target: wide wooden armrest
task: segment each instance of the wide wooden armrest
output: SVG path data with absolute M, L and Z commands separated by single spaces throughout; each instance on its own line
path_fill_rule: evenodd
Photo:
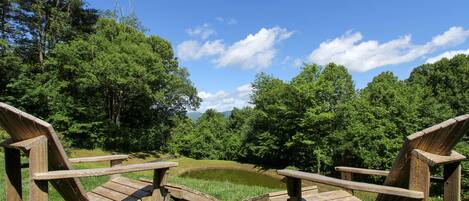
M 25 151 L 29 150 L 36 145 L 47 141 L 47 137 L 43 135 L 36 137 L 21 141 L 17 141 L 11 138 L 7 139 L 4 141 L 0 143 L 0 146 L 3 147 L 8 148 L 21 150 Z
M 349 167 L 342 166 L 339 166 L 335 167 L 335 170 L 339 172 L 347 172 L 357 174 L 371 175 L 380 176 L 387 176 L 389 173 L 389 171 L 383 170 L 378 170 L 361 168 Z
M 109 161 L 116 160 L 126 160 L 128 159 L 128 155 L 106 155 L 108 156 L 103 156 L 87 157 L 75 158 L 71 158 L 68 160 L 72 163 L 78 163 L 95 162 Z
M 389 172 L 390 171 L 384 170 L 379 170 L 371 169 L 359 168 L 342 166 L 339 166 L 335 167 L 335 170 L 339 172 L 344 172 L 356 174 L 370 175 L 377 176 L 388 176 Z M 431 177 L 431 181 L 434 182 L 444 182 L 444 180 L 442 177 L 432 176 Z
M 116 174 L 142 171 L 159 169 L 163 169 L 177 166 L 179 164 L 175 162 L 153 162 L 151 163 L 135 164 L 123 166 L 117 166 L 109 168 L 86 169 L 74 170 L 68 170 L 52 171 L 34 174 L 33 179 L 36 180 L 49 180 L 71 178 L 87 177 L 96 176 L 100 176 Z
M 371 184 L 361 182 L 357 182 L 339 179 L 329 177 L 321 175 L 293 170 L 277 170 L 278 174 L 288 177 L 306 180 L 319 183 L 330 185 L 343 188 L 354 190 L 358 190 L 362 191 L 378 193 L 383 194 L 392 195 L 410 198 L 419 199 L 424 199 L 424 193 L 419 191 L 415 191 L 401 188 Z
M 444 164 L 457 162 L 461 161 L 466 160 L 465 156 L 455 151 L 451 151 L 450 155 L 446 156 L 442 155 L 434 154 L 417 149 L 413 149 L 411 153 L 419 159 L 425 162 L 430 166 L 434 166 L 440 164 Z

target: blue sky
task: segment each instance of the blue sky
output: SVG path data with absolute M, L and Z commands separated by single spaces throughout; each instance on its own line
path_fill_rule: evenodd
M 199 112 L 211 107 L 221 111 L 247 105 L 251 91 L 250 84 L 258 72 L 266 72 L 284 80 L 289 80 L 301 70 L 299 66 L 302 62 L 323 64 L 333 62 L 345 65 L 351 74 L 357 88 L 362 88 L 378 74 L 384 71 L 391 71 L 401 79 L 407 78 L 412 69 L 424 63 L 433 62 L 440 57 L 450 57 L 458 53 L 469 54 L 469 1 L 465 0 L 434 1 L 430 0 L 400 1 L 349 1 L 345 0 L 303 1 L 246 1 L 210 1 L 206 0 L 196 1 L 173 0 L 169 1 L 152 1 L 120 0 L 116 1 L 88 0 L 89 6 L 102 10 L 119 8 L 124 15 L 134 12 L 150 34 L 156 34 L 170 41 L 181 65 L 189 70 L 190 78 L 199 91 L 199 96 L 204 100 Z

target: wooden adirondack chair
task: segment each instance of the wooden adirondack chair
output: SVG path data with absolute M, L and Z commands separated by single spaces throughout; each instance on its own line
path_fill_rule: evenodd
M 11 138 L 1 144 L 5 149 L 6 192 L 8 201 L 18 201 L 22 200 L 21 170 L 20 151 L 24 152 L 29 160 L 29 201 L 46 201 L 48 197 L 48 183 L 49 181 L 66 201 L 79 201 L 98 200 L 102 201 L 119 200 L 138 200 L 142 197 L 147 197 L 151 196 L 151 200 L 169 200 L 169 193 L 164 187 L 166 180 L 166 171 L 171 167 L 178 166 L 173 162 L 158 162 L 128 165 L 121 165 L 122 161 L 129 157 L 125 155 L 103 156 L 95 157 L 68 159 L 60 141 L 51 125 L 46 122 L 6 104 L 0 102 L 0 124 L 9 134 Z M 112 175 L 110 181 L 86 194 L 79 178 L 83 177 L 102 176 L 104 175 Z M 121 173 L 141 171 L 154 170 L 153 185 L 146 184 L 120 176 Z M 99 161 L 110 161 L 111 168 L 87 169 L 73 170 L 71 163 L 90 162 L 97 162 Z
M 374 170 L 358 168 L 344 167 L 336 167 L 337 171 L 341 172 L 341 179 L 332 178 L 321 175 L 291 170 L 278 170 L 279 175 L 286 176 L 288 193 L 290 197 L 289 201 L 297 201 L 301 200 L 301 179 L 330 185 L 352 190 L 357 190 L 378 193 L 376 201 L 429 200 L 430 179 L 439 179 L 431 177 L 430 171 L 430 167 L 443 164 L 444 166 L 444 185 L 444 201 L 459 201 L 461 192 L 461 167 L 460 162 L 466 159 L 466 157 L 452 150 L 457 143 L 469 130 L 469 113 L 446 121 L 408 136 L 401 149 L 390 171 Z M 380 176 L 387 176 L 383 185 L 378 185 L 351 181 L 354 174 L 360 174 Z M 336 201 L 343 200 L 360 200 L 350 194 L 344 194 L 345 191 L 340 190 L 335 193 L 325 192 L 329 195 L 319 196 L 324 193 L 319 193 L 316 200 L 332 200 Z

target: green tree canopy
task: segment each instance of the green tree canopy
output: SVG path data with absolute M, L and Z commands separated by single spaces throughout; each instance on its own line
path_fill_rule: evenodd
M 156 36 L 147 36 L 134 27 L 124 23 L 118 23 L 112 19 L 103 18 L 98 21 L 96 28 L 96 33 L 84 38 L 78 38 L 66 44 L 60 44 L 52 51 L 51 58 L 47 62 L 48 72 L 52 74 L 53 80 L 57 95 L 53 101 L 52 120 L 66 130 L 66 135 L 78 142 L 91 140 L 91 145 L 103 142 L 109 146 L 131 145 L 135 147 L 139 142 L 143 142 L 136 149 L 155 149 L 164 144 L 168 137 L 167 131 L 174 124 L 173 119 L 184 116 L 187 108 L 197 108 L 200 101 L 196 94 L 196 90 L 188 78 L 188 72 L 179 66 L 172 53 L 171 45 L 166 41 Z

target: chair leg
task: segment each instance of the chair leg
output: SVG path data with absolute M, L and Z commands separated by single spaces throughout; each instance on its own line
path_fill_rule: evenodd
M 7 201 L 22 201 L 22 185 L 21 170 L 20 151 L 16 149 L 5 148 L 4 152 L 5 156 L 5 167 L 6 175 L 5 179 L 6 187 L 6 197 Z
M 36 181 L 31 178 L 35 173 L 46 172 L 48 171 L 48 160 L 47 141 L 44 141 L 33 146 L 27 153 L 29 156 L 29 172 L 30 178 L 29 183 L 30 181 L 29 200 L 32 201 L 48 201 L 48 181 Z
M 459 162 L 456 163 L 444 164 L 444 201 L 460 201 L 461 199 L 461 166 Z
M 110 166 L 113 167 L 122 166 L 122 164 L 123 160 L 119 159 L 120 160 L 111 160 L 110 162 Z M 121 174 L 113 174 L 115 175 L 111 175 L 110 178 L 111 180 L 117 178 L 121 176 Z
M 414 156 L 412 156 L 411 159 L 410 169 L 409 182 L 409 189 L 412 190 L 420 191 L 424 193 L 424 197 L 423 201 L 428 201 L 429 199 L 430 183 L 430 168 L 428 164 Z
M 287 189 L 287 191 L 289 198 L 286 200 L 291 201 L 298 201 L 302 200 L 301 193 L 302 195 L 301 186 L 301 179 L 289 177 L 286 177 Z
M 349 172 L 341 172 L 341 179 L 351 181 L 353 180 L 353 173 Z M 350 189 L 345 189 L 345 190 L 353 195 L 354 195 L 354 191 Z
M 158 169 L 154 170 L 153 184 L 152 201 L 169 201 L 170 196 L 169 192 L 165 187 L 167 178 L 167 174 L 166 173 L 168 169 L 169 168 L 164 168 L 166 169 Z

